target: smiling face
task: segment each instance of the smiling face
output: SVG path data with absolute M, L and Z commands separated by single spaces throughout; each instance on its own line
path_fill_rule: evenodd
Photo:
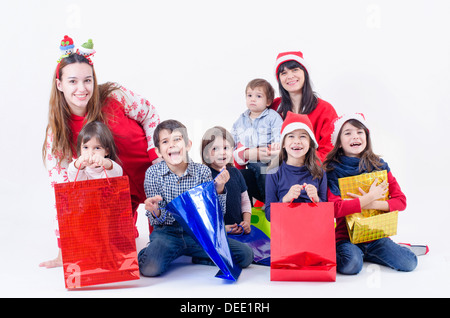
M 279 76 L 279 80 L 283 88 L 289 93 L 301 93 L 305 82 L 305 74 L 303 70 L 299 67 L 294 67 L 296 68 L 289 69 L 285 67 L 280 73 Z
M 62 71 L 62 75 L 60 79 L 56 79 L 58 90 L 62 92 L 72 114 L 83 116 L 86 114 L 88 102 L 92 96 L 94 88 L 94 79 L 92 66 L 85 63 L 73 63 L 65 66 Z
M 340 138 L 341 146 L 345 155 L 349 157 L 360 157 L 363 152 L 366 148 L 367 144 L 367 137 L 365 131 L 361 128 L 357 128 L 348 122 L 343 125 L 341 131 Z
M 157 148 L 157 152 L 160 157 L 164 160 L 169 168 L 175 173 L 180 172 L 184 172 L 187 166 L 188 162 L 188 151 L 191 149 L 192 143 L 189 141 L 186 143 L 183 137 L 183 134 L 178 130 L 171 131 L 167 129 L 162 129 L 159 133 L 159 145 Z
M 287 134 L 284 139 L 283 146 L 287 154 L 287 158 L 286 162 L 287 164 L 296 166 L 304 164 L 306 154 L 307 154 L 310 148 L 311 142 L 309 135 L 306 130 L 302 129 L 297 129 L 292 132 Z

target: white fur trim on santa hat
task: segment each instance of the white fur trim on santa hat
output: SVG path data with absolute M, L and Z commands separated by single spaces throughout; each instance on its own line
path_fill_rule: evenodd
M 292 122 L 284 127 L 283 131 L 281 133 L 281 141 L 283 141 L 283 138 L 288 134 L 294 131 L 299 129 L 303 129 L 306 130 L 314 144 L 314 148 L 318 148 L 318 144 L 315 138 L 315 136 L 309 126 L 304 123 L 300 122 Z
M 300 52 L 297 53 L 301 53 L 299 54 L 295 54 L 296 52 L 287 52 L 285 53 L 290 53 L 285 55 L 280 56 L 282 53 L 277 58 L 275 68 L 275 75 L 278 79 L 278 74 L 277 76 L 279 66 L 283 63 L 292 60 L 297 62 L 301 64 L 305 69 L 308 73 L 308 67 L 305 61 L 302 56 L 304 55 Z
M 331 140 L 333 147 L 336 143 L 339 132 L 344 124 L 349 120 L 353 119 L 358 121 L 361 123 L 369 130 L 366 119 L 362 113 L 355 113 L 351 114 L 345 114 L 337 118 L 334 123 L 334 130 L 332 134 L 331 135 Z

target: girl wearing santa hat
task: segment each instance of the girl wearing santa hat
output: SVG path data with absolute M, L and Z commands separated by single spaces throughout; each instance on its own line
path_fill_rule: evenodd
M 129 177 L 132 206 L 134 219 L 137 220 L 137 208 L 146 198 L 143 187 L 145 173 L 148 167 L 159 160 L 154 148 L 152 136 L 159 121 L 159 116 L 154 108 L 146 99 L 116 83 L 98 84 L 92 60 L 93 48 L 92 41 L 78 50 L 74 50 L 73 40 L 66 35 L 60 45 L 61 55 L 52 79 L 52 88 L 50 97 L 48 123 L 42 150 L 42 156 L 48 172 L 51 186 L 57 183 L 68 182 L 68 171 L 69 163 L 77 157 L 76 151 L 77 137 L 85 124 L 95 121 L 104 122 L 112 132 L 124 174 Z M 55 259 L 41 263 L 41 267 L 53 267 L 62 266 L 61 251 Z M 56 228 L 56 234 L 59 246 L 59 232 Z
M 288 111 L 281 130 L 281 149 L 278 157 L 271 165 L 266 178 L 266 191 L 265 210 L 266 218 L 270 221 L 270 204 L 273 202 L 327 202 L 327 180 L 326 175 L 322 169 L 318 164 L 318 159 L 316 154 L 317 142 L 313 131 L 313 127 L 307 115 L 298 114 Z
M 332 105 L 325 101 L 317 97 L 312 88 L 307 64 L 303 57 L 303 53 L 299 51 L 280 53 L 277 57 L 275 67 L 275 73 L 278 83 L 281 97 L 276 98 L 273 102 L 271 108 L 277 111 L 284 119 L 289 111 L 299 114 L 307 114 L 313 126 L 313 131 L 317 140 L 317 148 L 318 156 L 321 161 L 325 159 L 327 154 L 332 148 L 330 137 L 333 128 L 331 124 L 338 115 Z
M 327 157 L 324 163 L 328 181 L 328 200 L 335 203 L 336 231 L 336 247 L 337 269 L 341 274 L 356 274 L 360 272 L 365 260 L 387 266 L 400 271 L 413 271 L 417 265 L 417 258 L 415 253 L 409 248 L 395 243 L 388 237 L 365 243 L 352 244 L 349 239 L 345 217 L 347 215 L 361 212 L 361 209 L 374 209 L 384 211 L 403 211 L 406 207 L 406 198 L 391 171 L 387 163 L 373 152 L 367 123 L 363 115 L 358 113 L 338 117 L 334 123 L 334 131 L 331 138 L 334 147 Z M 375 170 L 387 170 L 388 180 L 378 185 L 374 182 L 367 193 L 355 194 L 347 194 L 355 198 L 350 200 L 342 200 L 338 182 L 339 178 L 353 176 L 374 171 Z M 378 199 L 384 198 L 387 190 L 389 184 L 389 199 L 384 201 Z

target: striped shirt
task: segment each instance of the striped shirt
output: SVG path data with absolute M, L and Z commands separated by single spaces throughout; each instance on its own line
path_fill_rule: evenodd
M 150 225 L 171 225 L 175 220 L 172 214 L 165 208 L 168 203 L 181 194 L 201 184 L 212 180 L 211 170 L 205 165 L 189 161 L 187 168 L 183 175 L 180 177 L 171 171 L 165 162 L 163 161 L 155 165 L 150 166 L 146 173 L 144 183 L 144 188 L 147 198 L 159 195 L 164 199 L 158 203 L 161 213 L 159 218 L 154 217 L 150 211 L 146 211 L 146 215 L 149 219 Z M 221 206 L 223 212 L 226 211 L 226 193 L 218 195 Z

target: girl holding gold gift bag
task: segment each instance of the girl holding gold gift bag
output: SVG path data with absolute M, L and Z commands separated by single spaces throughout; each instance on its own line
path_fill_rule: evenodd
M 327 179 L 326 175 L 318 163 L 318 158 L 316 152 L 318 145 L 314 135 L 312 125 L 307 115 L 293 113 L 288 111 L 281 130 L 281 148 L 278 158 L 272 162 L 266 178 L 266 195 L 265 208 L 266 218 L 270 221 L 270 204 L 274 202 L 282 202 L 286 203 L 293 202 L 327 202 Z
M 406 207 L 406 198 L 391 171 L 387 163 L 373 152 L 368 126 L 363 114 L 355 113 L 337 118 L 334 122 L 334 131 L 331 136 L 331 140 L 334 147 L 327 157 L 324 163 L 328 181 L 328 200 L 335 203 L 336 233 L 336 249 L 337 271 L 343 274 L 356 274 L 360 272 L 364 261 L 372 262 L 387 266 L 399 271 L 413 271 L 417 265 L 417 257 L 411 250 L 406 247 L 397 244 L 387 237 L 363 243 L 356 244 L 350 243 L 345 216 L 355 213 L 359 213 L 363 209 L 373 209 L 381 211 L 403 211 Z M 342 200 L 338 179 L 380 170 L 387 170 L 387 182 L 378 183 L 377 179 L 372 184 L 367 192 L 360 190 L 360 194 L 346 193 L 355 199 Z M 389 184 L 389 196 L 388 200 L 383 201 L 388 190 Z

